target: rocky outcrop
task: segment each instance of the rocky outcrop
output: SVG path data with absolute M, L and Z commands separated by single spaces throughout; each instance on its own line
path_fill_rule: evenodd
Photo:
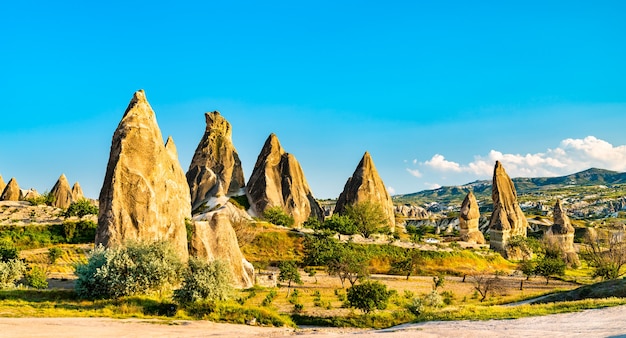
M 521 259 L 521 257 L 507 249 L 508 240 L 512 237 L 517 236 L 521 236 L 526 237 L 527 233 L 528 223 L 519 205 L 514 184 L 499 161 L 496 161 L 493 178 L 492 188 L 493 210 L 489 225 L 490 237 L 490 248 L 501 253 L 505 258 L 514 259 Z
M 408 219 L 427 219 L 433 215 L 427 211 L 427 210 L 421 207 L 408 204 L 403 205 L 396 205 L 394 210 L 395 214 L 396 214 Z
M 266 141 L 257 159 L 254 169 L 246 187 L 247 194 L 251 207 L 250 212 L 254 215 L 260 216 L 270 207 L 280 207 L 288 214 L 294 218 L 295 225 L 299 226 L 310 217 L 318 218 L 321 222 L 323 218 L 323 212 L 319 204 L 315 199 L 306 180 L 300 165 L 294 156 L 285 152 L 275 134 L 271 134 Z
M 141 89 L 135 93 L 126 111 L 113 136 L 110 154 L 106 174 L 99 198 L 98 226 L 95 241 L 96 245 L 102 244 L 106 247 L 122 245 L 126 240 L 138 240 L 149 241 L 168 240 L 183 260 L 188 259 L 188 252 L 185 219 L 191 217 L 191 208 L 189 188 L 183 171 L 178 160 L 174 144 L 170 138 L 165 146 L 155 115 L 146 98 L 144 93 Z
M 473 193 L 469 192 L 462 203 L 459 218 L 459 233 L 462 241 L 478 244 L 484 244 L 485 240 L 483 235 L 479 228 L 480 215 L 478 203 Z
M 394 206 L 390 196 L 386 188 L 375 167 L 369 152 L 365 153 L 353 174 L 346 183 L 343 190 L 338 199 L 335 209 L 335 213 L 341 214 L 345 212 L 347 206 L 367 201 L 380 205 L 388 220 L 389 225 L 392 231 L 395 227 Z
M 32 188 L 27 190 L 22 190 L 23 199 L 26 200 L 32 199 L 40 197 L 40 195 L 36 189 Z
M 570 221 L 563 207 L 560 199 L 558 198 L 553 210 L 553 224 L 546 232 L 545 237 L 549 245 L 556 245 L 563 253 L 563 257 L 568 264 L 573 265 L 579 265 L 579 259 L 574 246 L 574 238 L 575 230 Z
M 235 285 L 241 288 L 248 288 L 254 285 L 254 268 L 244 257 L 240 250 L 235 232 L 232 226 L 233 222 L 248 222 L 252 221 L 249 215 L 244 211 L 234 206 L 230 203 L 226 201 L 222 201 L 223 204 L 216 209 L 210 212 L 194 216 L 193 221 L 193 233 L 190 245 L 190 254 L 196 257 L 207 259 L 209 261 L 217 259 L 228 262 L 231 268 Z
M 6 184 L 3 179 L 1 175 L 0 176 L 0 192 L 3 192 L 5 187 L 6 187 Z
M 18 184 L 15 178 L 11 178 L 7 184 L 6 185 L 1 195 L 0 196 L 0 200 L 5 201 L 18 201 L 23 199 L 23 196 Z
M 192 210 L 195 210 L 211 197 L 240 195 L 244 193 L 243 189 L 245 185 L 244 175 L 238 154 L 232 142 L 232 129 L 230 123 L 217 111 L 205 113 L 206 125 L 206 130 L 195 152 L 188 171 L 186 175 L 191 194 Z
M 54 200 L 51 205 L 58 208 L 67 209 L 73 201 L 72 196 L 72 190 L 66 177 L 63 173 L 57 181 L 50 192 L 50 193 L 54 198 Z
M 78 182 L 74 182 L 76 183 L 72 186 L 72 199 L 74 202 L 77 201 L 84 199 L 84 194 L 82 188 Z

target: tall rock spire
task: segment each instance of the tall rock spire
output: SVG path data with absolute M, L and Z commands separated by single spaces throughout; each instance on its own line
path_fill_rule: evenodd
M 553 212 L 553 224 L 545 234 L 545 238 L 548 245 L 553 245 L 558 247 L 563 254 L 563 259 L 570 265 L 579 265 L 579 259 L 574 246 L 574 238 L 575 230 L 570 221 L 569 217 L 568 217 L 560 199 L 557 199 Z
M 210 198 L 220 196 L 230 196 L 244 194 L 245 181 L 240 159 L 232 141 L 232 129 L 230 123 L 217 111 L 205 113 L 206 125 L 205 133 L 197 147 L 186 175 L 191 194 L 192 210 L 196 209 Z
M 147 100 L 144 91 L 136 91 L 113 136 L 110 154 L 106 174 L 99 198 L 99 215 L 95 243 L 108 247 L 121 245 L 128 240 L 141 240 L 148 241 L 165 240 L 170 241 L 182 259 L 188 259 L 188 252 L 185 219 L 191 217 L 191 207 L 189 190 L 184 173 L 178 161 L 173 142 L 166 148 L 154 113 Z
M 346 183 L 343 191 L 338 198 L 334 212 L 340 214 L 344 213 L 347 206 L 367 201 L 379 204 L 387 217 L 390 228 L 393 230 L 395 226 L 394 206 L 390 196 L 382 180 L 379 175 L 369 152 L 365 152 L 353 174 Z
M 322 221 L 323 217 L 322 209 L 312 193 L 299 163 L 293 155 L 285 152 L 275 134 L 271 134 L 267 139 L 258 157 L 253 171 L 246 188 L 251 207 L 252 213 L 261 216 L 266 209 L 273 207 L 281 207 L 285 212 L 293 217 L 296 225 L 299 226 L 311 216 Z
M 66 177 L 63 173 L 57 181 L 50 192 L 54 198 L 52 205 L 53 206 L 58 208 L 67 209 L 73 201 L 72 196 L 72 190 Z
M 84 194 L 82 188 L 79 183 L 80 182 L 75 182 L 73 186 L 72 187 L 72 197 L 73 201 L 78 201 L 82 199 L 84 199 Z
M 459 220 L 460 236 L 462 240 L 470 243 L 483 244 L 486 242 L 482 233 L 479 229 L 479 223 L 480 215 L 478 203 L 473 193 L 470 191 L 467 195 L 462 203 L 460 211 Z
M 11 178 L 4 188 L 3 192 L 0 196 L 0 200 L 7 201 L 18 201 L 24 198 L 23 197 L 23 196 L 20 188 L 15 178 Z

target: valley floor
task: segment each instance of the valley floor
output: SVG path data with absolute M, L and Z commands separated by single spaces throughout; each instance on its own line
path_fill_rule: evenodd
M 553 337 L 607 337 L 626 336 L 626 324 L 624 317 L 626 305 L 601 309 L 587 310 L 579 312 L 509 320 L 469 321 L 431 322 L 416 324 L 408 324 L 384 330 L 368 330 L 329 328 L 307 328 L 295 330 L 290 328 L 270 328 L 199 321 L 185 321 L 159 322 L 144 320 L 119 320 L 104 318 L 0 318 L 0 331 L 3 337 L 174 337 L 288 337 L 292 336 L 317 338 L 354 337 L 368 337 L 403 338 L 408 336 L 431 337 L 538 337 L 542 336 Z

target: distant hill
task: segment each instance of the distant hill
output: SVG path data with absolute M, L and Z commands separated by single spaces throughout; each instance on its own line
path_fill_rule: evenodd
M 603 169 L 593 168 L 565 176 L 555 177 L 527 178 L 512 178 L 519 196 L 528 195 L 542 195 L 550 192 L 553 194 L 562 190 L 569 190 L 565 195 L 569 195 L 577 188 L 581 187 L 618 185 L 626 184 L 626 173 L 622 173 Z M 491 180 L 476 181 L 459 186 L 447 186 L 431 190 L 426 190 L 409 194 L 392 196 L 395 203 L 410 203 L 420 205 L 426 203 L 436 202 L 444 204 L 460 204 L 464 197 L 469 191 L 473 191 L 478 200 L 486 201 L 490 201 L 491 197 Z

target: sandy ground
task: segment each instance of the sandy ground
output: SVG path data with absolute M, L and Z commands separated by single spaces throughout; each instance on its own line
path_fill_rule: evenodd
M 179 321 L 171 323 L 158 323 L 142 320 L 119 320 L 104 318 L 0 318 L 0 336 L 5 337 L 160 337 L 297 337 L 324 338 L 347 337 L 382 337 L 386 338 L 423 337 L 508 337 L 626 337 L 626 306 L 589 310 L 580 312 L 510 320 L 431 322 L 419 324 L 409 324 L 383 330 L 367 330 L 328 328 L 307 328 L 295 330 L 290 328 L 270 328 L 199 321 Z

